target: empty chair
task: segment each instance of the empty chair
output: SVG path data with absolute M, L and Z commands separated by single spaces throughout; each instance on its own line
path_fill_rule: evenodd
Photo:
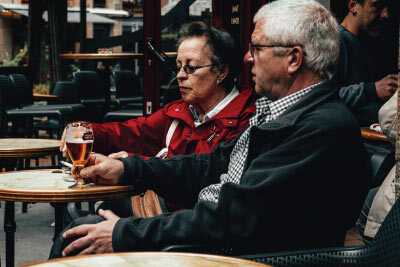
M 57 81 L 51 93 L 52 94 L 58 96 L 57 102 L 64 104 L 80 103 L 80 101 L 78 91 L 72 81 Z
M 143 96 L 141 87 L 140 82 L 137 76 L 131 70 L 127 70 L 114 71 L 114 77 L 116 92 L 116 98 L 112 102 L 119 109 L 106 113 L 104 117 L 104 122 L 122 122 L 131 119 L 143 116 Z
M 101 122 L 105 112 L 108 110 L 110 101 L 110 95 L 109 88 L 106 88 L 104 82 L 98 73 L 94 71 L 81 71 L 73 73 L 74 79 L 74 85 L 78 93 L 79 98 L 81 103 L 85 106 L 85 111 L 83 119 L 89 121 L 97 122 Z
M 6 98 L 6 100 L 2 104 L 4 112 L 3 129 L 6 129 L 7 121 L 13 121 L 13 127 L 17 123 L 21 124 L 23 123 L 27 130 L 26 136 L 32 136 L 32 122 L 34 117 L 45 117 L 57 119 L 59 123 L 58 133 L 61 134 L 66 119 L 66 115 L 73 113 L 78 106 L 74 107 L 60 104 L 56 105 L 47 105 L 35 106 L 33 103 L 33 94 L 32 85 L 28 79 L 22 74 L 13 74 L 9 76 L 10 83 L 6 81 L 8 77 L 4 76 L 2 77 Z M 16 133 L 15 129 L 12 134 L 13 135 L 17 134 Z
M 127 120 L 136 118 L 144 116 L 143 115 L 143 110 L 141 109 L 121 109 L 119 110 L 111 111 L 105 114 L 103 122 L 123 122 Z
M 55 102 L 71 108 L 73 112 L 66 115 L 66 121 L 79 120 L 80 118 L 80 112 L 85 107 L 80 103 L 78 93 L 72 81 L 58 81 L 50 92 L 50 93 L 59 97 L 55 101 Z M 57 132 L 60 127 L 58 120 L 50 118 L 45 122 L 34 123 L 34 128 L 38 130 L 44 130 L 48 132 L 49 138 L 53 138 L 54 132 Z
M 10 80 L 7 76 L 3 75 L 0 75 L 0 119 L 1 127 L 0 136 L 2 137 L 6 136 L 7 125 L 6 111 L 7 109 L 16 108 L 18 107 L 16 102 L 15 100 L 10 98 L 7 94 L 12 90 L 12 85 Z
M 116 92 L 116 98 L 112 100 L 112 104 L 113 104 L 119 108 L 123 108 L 127 104 L 131 103 L 136 104 L 134 107 L 141 108 L 143 104 L 143 95 L 141 86 L 140 82 L 138 78 L 133 71 L 129 70 L 120 70 L 114 72 L 114 80 Z

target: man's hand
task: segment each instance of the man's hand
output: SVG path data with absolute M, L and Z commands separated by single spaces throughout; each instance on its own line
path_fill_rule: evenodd
M 109 210 L 103 211 L 105 210 L 100 209 L 98 214 L 107 220 L 96 224 L 90 225 L 87 224 L 78 226 L 67 231 L 63 235 L 63 239 L 73 238 L 78 236 L 82 236 L 73 242 L 63 250 L 62 255 L 65 256 L 92 254 L 110 253 L 113 252 L 112 241 L 112 233 L 115 225 L 119 219 L 119 217 Z
M 110 155 L 107 156 L 112 159 L 124 158 L 128 157 L 128 153 L 125 151 L 121 151 L 119 152 L 110 154 Z
M 92 154 L 89 158 L 85 168 L 80 171 L 80 174 L 84 179 L 97 184 L 113 185 L 118 183 L 120 177 L 123 173 L 124 169 L 123 163 L 119 160 L 111 159 L 106 156 L 99 154 Z M 76 169 L 74 166 L 72 169 L 72 174 L 76 179 Z
M 60 143 L 60 150 L 62 153 L 63 157 L 67 157 L 68 155 L 68 153 L 66 143 L 66 127 L 63 132 L 62 137 Z
M 379 81 L 376 82 L 375 85 L 377 93 L 379 99 L 386 101 L 387 100 L 394 94 L 398 87 L 398 75 L 396 74 L 389 74 Z

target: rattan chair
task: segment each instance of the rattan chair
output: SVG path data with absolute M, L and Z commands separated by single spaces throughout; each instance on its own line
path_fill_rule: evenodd
M 236 256 L 238 257 L 276 266 L 367 266 L 375 267 L 378 266 L 400 266 L 400 201 L 396 202 L 387 216 L 375 237 L 371 243 L 363 246 L 343 247 L 304 250 L 284 252 Z M 195 245 L 188 245 L 186 246 L 169 246 L 164 248 L 163 251 L 197 252 L 225 255 L 233 255 L 236 253 L 231 249 L 219 249 Z

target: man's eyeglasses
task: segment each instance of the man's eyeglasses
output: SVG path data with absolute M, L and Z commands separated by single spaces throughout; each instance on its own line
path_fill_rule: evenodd
M 291 48 L 297 45 L 293 45 L 277 44 L 265 45 L 267 44 L 259 44 L 249 43 L 249 50 L 252 58 L 253 57 L 254 59 L 254 53 L 255 49 L 257 51 L 261 50 L 259 49 L 265 47 L 270 48 L 276 47 Z M 303 54 L 305 55 L 304 51 Z
M 191 74 L 193 73 L 198 69 L 212 66 L 215 64 L 210 64 L 206 65 L 197 66 L 189 65 L 184 65 L 180 67 L 176 66 L 175 69 L 175 74 L 178 74 L 182 68 L 186 74 Z

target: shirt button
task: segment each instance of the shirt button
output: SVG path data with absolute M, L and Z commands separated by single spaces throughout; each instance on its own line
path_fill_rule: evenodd
M 230 121 L 227 123 L 231 124 L 234 122 Z
M 179 108 L 177 108 L 176 107 L 175 112 L 178 112 L 179 110 Z

